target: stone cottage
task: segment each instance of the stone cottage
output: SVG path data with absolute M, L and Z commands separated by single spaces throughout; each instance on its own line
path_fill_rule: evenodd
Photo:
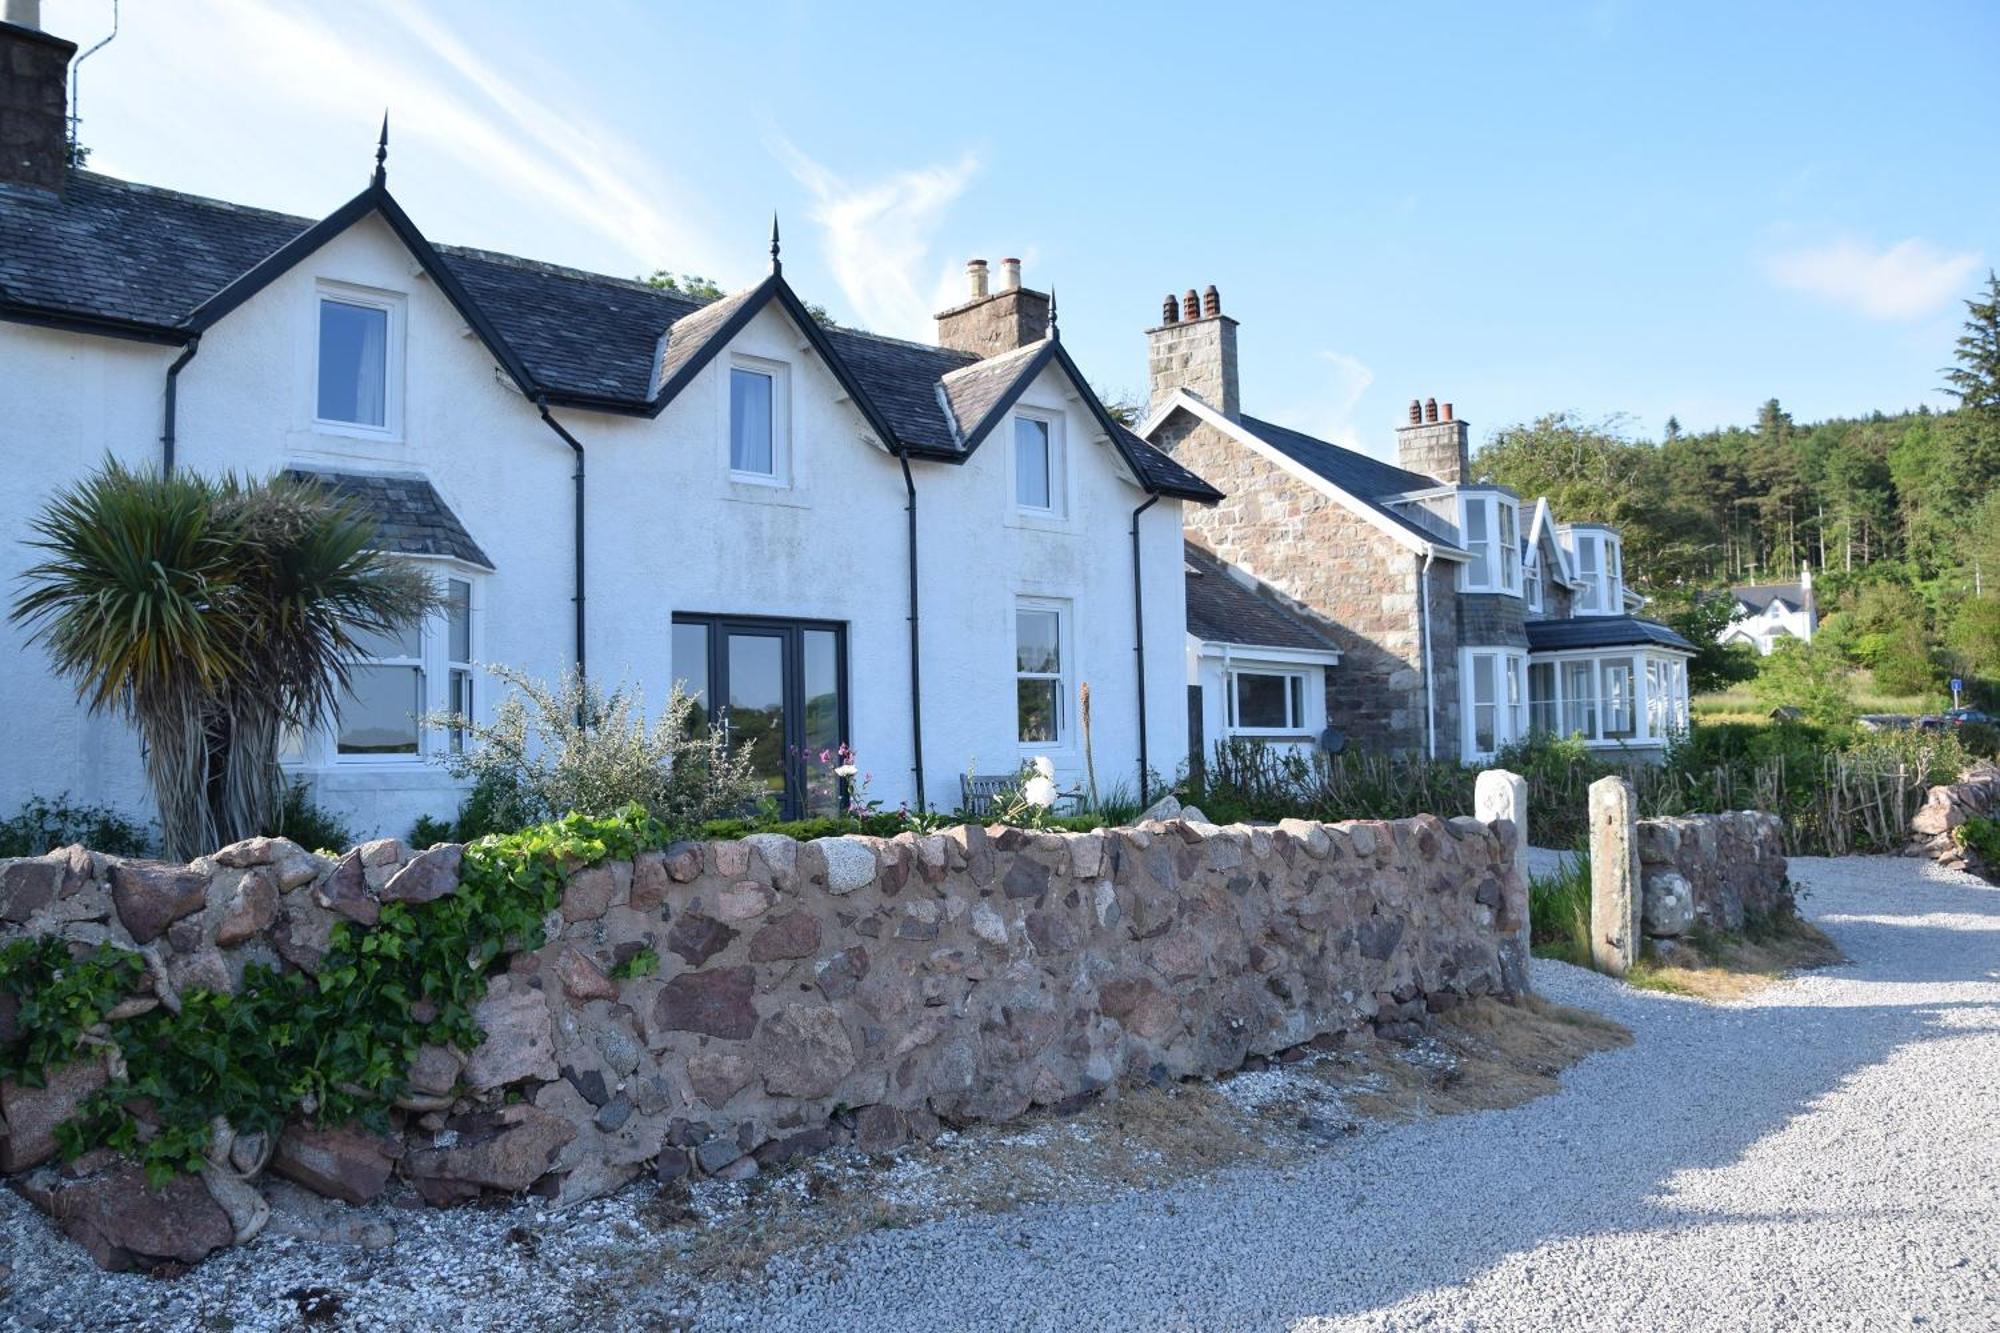
M 1557 522 L 1545 498 L 1526 504 L 1513 491 L 1471 474 L 1468 425 L 1448 402 L 1414 401 L 1397 433 L 1394 464 L 1253 416 L 1240 401 L 1237 328 L 1213 287 L 1165 299 L 1159 324 L 1147 331 L 1150 402 L 1142 436 L 1227 492 L 1220 504 L 1185 513 L 1188 542 L 1313 623 L 1340 656 L 1323 670 L 1327 744 L 1477 761 L 1534 732 L 1580 735 L 1593 748 L 1654 753 L 1687 722 L 1687 662 L 1693 647 L 1671 629 L 1638 615 L 1644 600 L 1626 584 L 1620 535 L 1602 524 Z

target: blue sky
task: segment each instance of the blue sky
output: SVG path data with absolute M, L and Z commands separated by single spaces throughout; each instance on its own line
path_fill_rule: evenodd
M 364 185 L 381 108 L 392 112 L 391 187 L 430 236 L 626 275 L 668 266 L 743 287 L 761 275 L 770 210 L 784 218 L 788 277 L 845 323 L 927 339 L 930 313 L 960 293 L 965 258 L 1022 256 L 1029 286 L 1057 285 L 1065 340 L 1102 390 L 1143 392 L 1143 328 L 1156 320 L 1163 293 L 1215 282 L 1240 330 L 1246 408 L 1381 453 L 1412 395 L 1453 400 L 1478 437 L 1549 410 L 1629 414 L 1637 432 L 1744 422 L 1773 394 L 1802 419 L 1943 402 L 1935 386 L 1967 297 L 2000 257 L 2000 185 L 1991 136 L 2000 119 L 2000 5 L 1698 4 L 968 6 L 532 4 L 503 0 L 177 1 L 126 4 L 120 37 L 81 67 L 81 110 L 95 168 L 132 179 L 318 216 Z M 44 26 L 87 45 L 109 29 L 110 0 L 44 0 Z

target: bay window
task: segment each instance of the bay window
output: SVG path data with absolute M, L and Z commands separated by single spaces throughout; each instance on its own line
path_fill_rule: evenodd
M 443 607 L 420 622 L 389 634 L 356 634 L 356 651 L 350 664 L 348 687 L 338 703 L 332 731 L 332 756 L 342 762 L 414 762 L 442 750 L 459 754 L 467 741 L 462 729 L 434 732 L 422 727 L 422 718 L 438 713 L 475 718 L 476 598 L 472 579 L 453 574 L 442 579 Z M 310 753 L 304 737 L 293 749 L 301 760 Z
M 1624 611 L 1624 592 L 1622 578 L 1622 542 L 1616 534 L 1606 529 L 1579 529 L 1571 531 L 1581 587 L 1576 594 L 1575 609 L 1577 615 L 1619 615 Z
M 1642 656 L 1628 650 L 1570 655 L 1531 663 L 1527 673 L 1531 729 L 1538 735 L 1580 736 L 1587 743 L 1607 746 L 1658 744 L 1686 729 L 1689 715 L 1686 659 L 1677 654 L 1645 652 Z
M 1517 502 L 1509 496 L 1497 492 L 1475 491 L 1460 493 L 1460 532 L 1469 558 L 1462 569 L 1460 591 L 1518 594 L 1520 590 L 1521 566 Z

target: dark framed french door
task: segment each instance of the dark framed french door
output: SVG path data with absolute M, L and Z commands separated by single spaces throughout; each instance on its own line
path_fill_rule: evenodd
M 676 613 L 673 618 L 673 675 L 697 702 L 696 725 L 722 727 L 732 745 L 747 755 L 762 791 L 788 820 L 837 811 L 840 797 L 831 756 L 849 736 L 845 626 L 838 623 L 722 614 Z

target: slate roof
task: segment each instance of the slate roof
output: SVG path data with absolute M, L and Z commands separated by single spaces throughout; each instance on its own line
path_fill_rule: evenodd
M 1693 653 L 1695 646 L 1666 625 L 1632 616 L 1585 616 L 1565 619 L 1527 621 L 1526 628 L 1530 653 L 1632 646 L 1659 646 Z
M 1795 583 L 1738 586 L 1731 588 L 1731 598 L 1744 606 L 1754 615 L 1764 613 L 1773 602 L 1784 602 L 1786 610 L 1796 611 L 1804 608 L 1806 600 L 1802 584 Z
M 64 197 L 0 186 L 0 317 L 60 323 L 168 342 L 187 341 L 191 313 L 318 222 L 73 170 Z M 429 246 L 506 350 L 553 403 L 651 415 L 665 405 L 658 393 L 676 367 L 696 357 L 749 292 L 711 304 L 633 281 L 464 247 Z M 848 329 L 822 328 L 825 343 L 896 444 L 919 456 L 960 462 L 965 456 L 938 391 L 945 376 L 975 364 L 975 356 Z M 1118 444 L 1148 487 L 1164 493 L 1210 503 L 1221 493 L 1128 431 Z M 347 206 L 388 205 L 388 195 L 364 193 Z
M 1460 549 L 1454 541 L 1415 521 L 1404 513 L 1384 502 L 1386 498 L 1416 491 L 1433 490 L 1442 485 L 1437 479 L 1397 467 L 1372 457 L 1246 414 L 1239 418 L 1243 427 L 1263 442 L 1359 500 L 1400 527 L 1427 542 L 1449 549 Z
M 418 475 L 349 473 L 326 470 L 295 468 L 288 473 L 297 479 L 317 482 L 353 504 L 376 522 L 379 549 L 414 555 L 447 556 L 490 570 L 496 568 L 427 479 Z
M 1205 642 L 1322 651 L 1339 651 L 1331 639 L 1308 621 L 1245 584 L 1219 558 L 1192 543 L 1185 544 L 1186 617 L 1188 633 Z

